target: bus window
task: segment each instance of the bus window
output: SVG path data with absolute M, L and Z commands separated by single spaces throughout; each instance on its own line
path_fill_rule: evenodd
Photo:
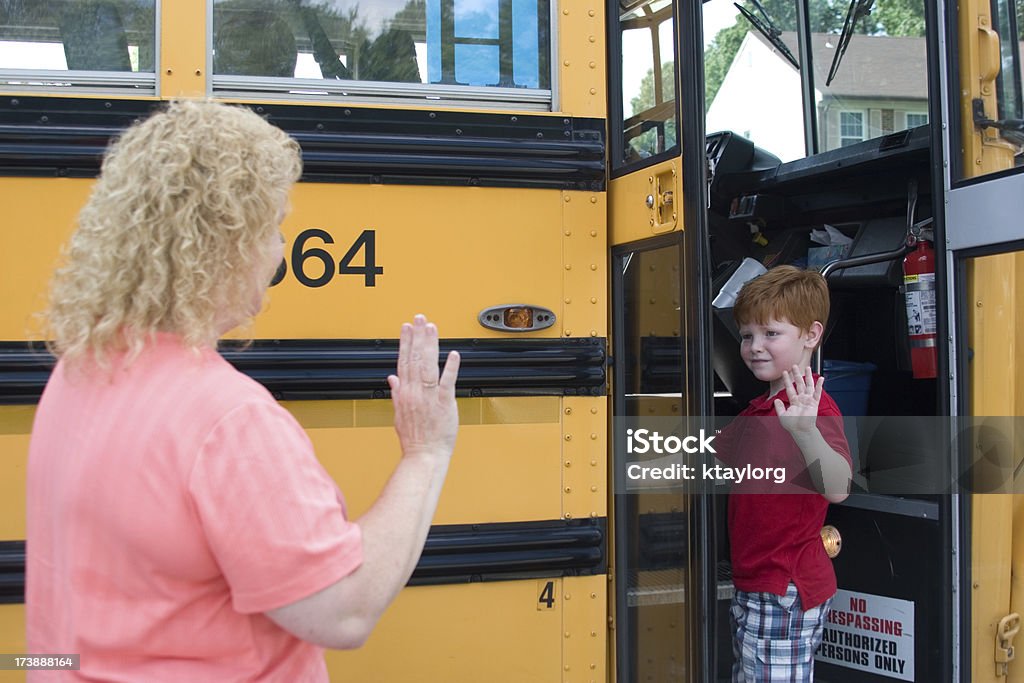
M 705 56 L 705 88 L 706 130 L 710 133 L 729 131 L 751 140 L 756 146 L 785 162 L 804 158 L 806 153 L 799 58 L 796 5 L 793 0 L 767 0 L 758 6 L 746 2 L 742 12 L 729 11 L 728 3 L 721 0 L 711 0 L 704 9 Z
M 671 3 L 666 0 L 656 0 L 652 2 L 622 2 L 623 12 L 619 20 L 621 33 L 622 61 L 621 65 L 622 81 L 623 158 L 615 160 L 618 165 L 649 158 L 677 146 L 678 134 L 675 97 L 675 55 L 673 43 L 673 19 Z
M 135 88 L 137 94 L 147 94 L 139 88 L 153 92 L 155 84 L 155 0 L 70 0 L 62 3 L 32 2 L 0 2 L 0 83 L 7 89 L 94 89 Z
M 818 152 L 824 152 L 926 124 L 929 99 L 924 9 L 923 0 L 900 1 L 880 0 L 874 4 L 858 0 L 845 6 L 810 3 L 813 74 L 818 133 Z
M 462 0 L 396 0 L 363 4 L 355 0 L 335 0 L 329 3 L 279 2 L 272 0 L 214 0 L 212 57 L 215 91 L 273 91 L 298 95 L 329 95 L 446 100 L 531 103 L 548 110 L 551 101 L 550 18 L 550 0 L 494 0 L 477 4 Z

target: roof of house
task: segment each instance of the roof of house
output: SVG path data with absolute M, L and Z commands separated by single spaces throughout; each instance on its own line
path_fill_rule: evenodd
M 923 100 L 927 98 L 927 70 L 925 37 L 897 37 L 854 34 L 841 61 L 837 75 L 830 86 L 826 88 L 825 84 L 840 37 L 834 34 L 814 33 L 811 38 L 815 88 L 820 92 L 835 96 L 886 99 L 916 99 Z M 791 32 L 781 32 L 781 39 L 799 62 L 798 34 Z M 758 31 L 751 29 L 751 33 L 771 50 L 776 50 Z

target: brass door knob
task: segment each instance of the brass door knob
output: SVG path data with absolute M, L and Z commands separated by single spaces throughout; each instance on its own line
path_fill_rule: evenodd
M 842 546 L 842 539 L 838 529 L 831 525 L 826 525 L 821 530 L 820 535 L 827 554 L 830 559 L 837 557 L 841 550 Z

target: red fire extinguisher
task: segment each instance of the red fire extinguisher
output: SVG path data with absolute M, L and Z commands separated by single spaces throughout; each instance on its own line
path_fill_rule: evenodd
M 903 263 L 905 298 L 913 375 L 915 379 L 935 378 L 937 374 L 937 339 L 935 282 L 936 262 L 935 251 L 928 241 L 921 239 L 916 242 L 916 248 L 905 257 Z

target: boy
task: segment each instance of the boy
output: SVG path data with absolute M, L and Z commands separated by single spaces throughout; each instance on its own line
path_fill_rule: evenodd
M 811 375 L 810 358 L 821 340 L 830 307 L 826 282 L 816 273 L 782 265 L 744 285 L 733 310 L 741 335 L 740 355 L 757 379 L 770 383 L 768 392 L 754 400 L 715 440 L 720 459 L 733 466 L 785 467 L 787 474 L 784 486 L 767 481 L 748 481 L 733 487 L 729 500 L 728 520 L 735 593 L 730 610 L 734 650 L 733 683 L 813 681 L 813 655 L 821 640 L 824 623 L 837 587 L 834 571 L 819 536 L 829 502 L 840 502 L 846 498 L 851 477 L 851 462 L 839 409 L 822 388 L 825 379 Z

